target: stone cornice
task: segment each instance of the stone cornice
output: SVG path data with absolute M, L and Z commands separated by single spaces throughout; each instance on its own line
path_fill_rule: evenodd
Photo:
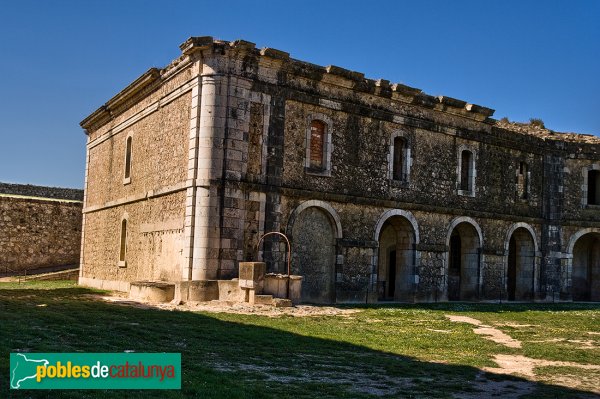
M 160 70 L 156 68 L 151 68 L 102 106 L 82 121 L 79 125 L 87 131 L 92 125 L 104 123 L 111 119 L 114 109 L 153 83 L 160 79 Z
M 291 77 L 299 77 L 349 89 L 358 92 L 394 100 L 399 102 L 458 116 L 489 125 L 493 125 L 497 122 L 491 118 L 494 113 L 493 109 L 446 96 L 432 96 L 419 89 L 399 83 L 392 83 L 383 79 L 366 79 L 363 73 L 353 71 L 334 65 L 322 66 L 291 58 L 289 53 L 271 48 L 257 49 L 252 42 L 240 40 L 230 42 L 216 39 L 210 36 L 189 37 L 180 47 L 182 54 L 175 64 L 179 68 L 187 66 L 190 60 L 215 57 L 229 57 L 242 60 L 238 66 L 223 72 L 237 74 L 251 79 L 260 80 L 265 79 L 252 64 L 252 59 L 260 65 L 274 68 Z M 80 123 L 84 130 L 108 122 L 111 118 L 115 108 L 161 78 L 164 71 L 172 66 L 171 65 L 163 70 L 152 68 Z M 575 143 L 580 144 L 580 140 L 572 139 Z M 512 129 L 499 129 L 512 132 Z M 221 64 L 230 66 L 235 64 Z

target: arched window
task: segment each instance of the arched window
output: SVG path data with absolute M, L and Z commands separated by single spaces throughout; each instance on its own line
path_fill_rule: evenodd
M 126 264 L 127 244 L 127 219 L 123 219 L 121 223 L 120 245 L 118 266 L 121 267 L 126 267 L 127 263 Z
M 328 116 L 320 113 L 312 114 L 307 117 L 305 145 L 305 172 L 309 174 L 321 176 L 331 176 L 331 161 L 333 145 L 332 144 L 332 121 Z
M 463 150 L 461 153 L 460 162 L 460 190 L 467 192 L 471 192 L 473 189 L 473 184 L 472 180 L 473 174 L 473 155 L 471 151 L 467 150 Z
M 529 170 L 527 162 L 519 162 L 519 165 L 517 173 L 517 195 L 519 199 L 528 199 L 529 195 Z
M 600 205 L 600 170 L 588 170 L 587 175 L 587 205 Z
M 128 136 L 126 140 L 126 151 L 125 155 L 124 176 L 124 184 L 130 183 L 131 179 L 131 167 L 132 145 L 132 137 Z
M 325 151 L 324 151 L 326 128 L 326 124 L 319 120 L 312 120 L 310 128 L 311 133 L 310 140 L 310 168 L 319 170 L 323 170 L 325 165 L 324 155 Z

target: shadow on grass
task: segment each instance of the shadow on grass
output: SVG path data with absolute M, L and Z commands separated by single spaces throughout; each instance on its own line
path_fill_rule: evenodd
M 427 303 L 416 303 L 418 304 L 393 302 L 385 303 L 374 304 L 338 305 L 342 307 L 368 309 L 391 308 L 434 310 L 457 312 L 516 312 L 539 311 L 568 311 L 591 310 L 600 310 L 600 302 L 571 302 L 549 303 L 512 303 L 508 302 L 496 303 L 466 302 L 449 302 Z
M 272 327 L 286 323 L 302 323 L 301 319 L 262 319 L 262 326 L 251 324 L 254 316 L 215 315 L 137 308 L 93 300 L 88 296 L 98 292 L 82 288 L 43 289 L 0 289 L 0 345 L 2 352 L 0 359 L 0 391 L 7 398 L 182 398 L 315 398 L 426 397 L 451 397 L 455 395 L 466 398 L 497 397 L 566 398 L 592 397 L 589 393 L 502 375 L 484 374 L 474 367 L 426 362 L 401 355 L 377 351 L 338 340 L 317 338 L 304 331 L 301 335 Z M 126 350 L 141 352 L 182 352 L 182 391 L 9 391 L 9 352 L 121 352 Z M 455 310 L 452 305 L 431 304 L 433 309 Z M 327 318 L 322 318 L 318 328 L 328 329 Z

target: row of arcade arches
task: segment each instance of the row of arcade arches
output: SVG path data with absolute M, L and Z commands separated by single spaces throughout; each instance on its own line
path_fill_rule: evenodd
M 290 216 L 287 233 L 292 239 L 292 266 L 293 272 L 304 276 L 302 294 L 304 302 L 331 303 L 336 301 L 335 293 L 336 271 L 345 263 L 337 240 L 342 239 L 341 221 L 336 211 L 327 202 L 312 200 L 303 203 L 294 210 Z M 413 301 L 418 278 L 417 268 L 420 263 L 420 254 L 417 248 L 420 242 L 418 222 L 410 212 L 398 209 L 393 209 L 382 213 L 375 227 L 373 238 L 377 244 L 372 259 L 373 274 L 372 278 L 379 300 Z M 444 293 L 443 298 L 450 300 L 477 300 L 481 298 L 482 278 L 481 274 L 483 234 L 478 223 L 470 217 L 456 217 L 448 226 L 446 240 L 447 251 L 442 261 L 443 271 L 441 277 Z M 503 296 L 509 300 L 524 301 L 534 300 L 539 277 L 539 263 L 541 255 L 535 231 L 527 223 L 514 223 L 506 233 L 504 254 Z M 600 300 L 600 229 L 585 229 L 572 237 L 568 250 L 572 257 L 568 259 L 569 289 L 574 300 L 581 301 Z

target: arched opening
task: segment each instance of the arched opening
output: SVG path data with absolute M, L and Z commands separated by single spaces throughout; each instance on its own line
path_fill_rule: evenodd
M 291 267 L 293 273 L 303 276 L 301 297 L 303 302 L 310 303 L 335 303 L 335 247 L 336 227 L 330 215 L 319 207 L 311 206 L 301 211 L 294 220 L 292 228 L 292 258 Z
M 378 296 L 379 300 L 413 301 L 414 289 L 415 237 L 415 233 L 412 224 L 405 217 L 396 215 L 387 219 L 381 228 L 378 241 L 379 242 L 378 269 Z
M 473 225 L 467 222 L 461 222 L 452 231 L 448 244 L 449 248 L 448 261 L 448 300 L 477 300 L 479 297 L 479 278 L 480 244 L 479 236 L 477 231 Z
M 534 299 L 535 254 L 535 246 L 533 238 L 527 229 L 520 227 L 514 231 L 509 240 L 509 246 L 507 267 L 506 282 L 507 294 L 508 300 L 530 300 Z
M 574 301 L 600 301 L 600 233 L 589 233 L 580 237 L 575 243 L 573 249 L 572 272 L 571 281 L 572 279 L 572 297 Z

